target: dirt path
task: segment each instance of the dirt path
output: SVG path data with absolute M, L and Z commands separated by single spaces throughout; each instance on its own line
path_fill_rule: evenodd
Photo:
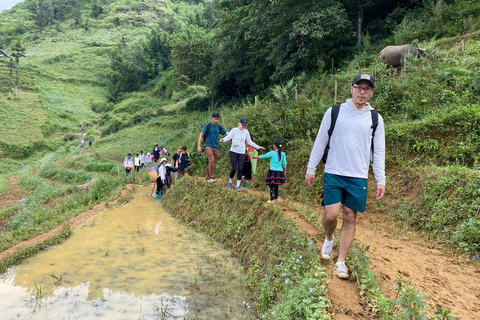
M 410 280 L 420 291 L 420 296 L 426 296 L 430 298 L 427 303 L 431 309 L 437 309 L 443 306 L 448 306 L 459 319 L 480 319 L 480 308 L 477 303 L 480 299 L 480 272 L 478 266 L 454 254 L 447 248 L 425 239 L 415 232 L 402 230 L 389 216 L 376 213 L 372 209 L 367 207 L 367 212 L 359 215 L 357 227 L 356 238 L 366 245 L 370 246 L 371 269 L 381 281 L 380 285 L 383 293 L 394 299 L 394 282 L 399 274 L 404 281 Z M 329 296 L 332 302 L 332 318 L 337 319 L 370 319 L 371 315 L 365 303 L 358 294 L 358 288 L 353 281 L 343 281 L 330 274 L 330 282 L 328 286 Z M 280 204 L 285 213 L 296 219 L 301 229 L 306 231 L 308 235 L 316 240 L 320 252 L 324 234 L 291 210 L 292 204 L 287 202 Z M 324 262 L 324 266 L 333 270 L 333 261 Z M 313 208 L 315 212 L 323 212 L 322 208 Z
M 381 280 L 382 291 L 391 298 L 394 294 L 393 282 L 400 273 L 403 280 L 411 280 L 420 290 L 420 295 L 431 297 L 427 302 L 432 309 L 437 309 L 444 305 L 452 309 L 452 314 L 463 320 L 474 319 L 480 319 L 480 308 L 478 304 L 480 300 L 480 274 L 478 266 L 452 253 L 446 248 L 433 242 L 426 240 L 414 232 L 402 230 L 388 217 L 374 213 L 370 213 L 363 216 L 359 220 L 356 237 L 363 243 L 370 245 L 373 252 L 371 256 L 371 268 Z
M 450 249 L 425 239 L 416 232 L 403 230 L 389 216 L 376 213 L 373 207 L 373 202 L 369 201 L 366 213 L 359 214 L 357 227 L 356 238 L 364 244 L 370 246 L 371 270 L 379 277 L 382 293 L 394 299 L 394 282 L 399 274 L 404 281 L 410 280 L 420 291 L 420 296 L 426 296 L 430 298 L 426 301 L 431 309 L 438 309 L 443 306 L 447 306 L 452 310 L 452 314 L 463 320 L 480 319 L 480 308 L 477 304 L 480 300 L 480 271 L 478 265 L 453 254 Z M 328 296 L 332 303 L 331 312 L 333 319 L 341 320 L 350 319 L 372 319 L 373 317 L 367 304 L 359 294 L 359 289 L 355 281 L 338 279 L 334 274 L 334 263 L 339 249 L 334 247 L 334 255 L 332 261 L 323 261 L 324 266 L 329 270 Z M 296 220 L 300 228 L 306 232 L 310 238 L 314 239 L 320 254 L 324 236 L 323 231 L 308 222 L 297 213 L 298 208 L 307 208 L 306 204 L 288 201 L 279 201 L 278 205 L 285 213 Z M 268 200 L 267 192 L 262 192 L 255 190 L 247 191 L 264 200 Z M 321 207 L 307 206 L 315 212 L 324 213 Z
M 0 252 L 0 262 L 4 259 L 12 256 L 18 252 L 18 249 L 22 249 L 32 247 L 42 243 L 60 234 L 64 228 L 63 224 L 58 226 L 47 233 L 45 233 L 37 236 L 31 239 L 22 242 L 9 249 Z M 80 214 L 75 217 L 70 219 L 68 222 L 69 227 L 73 229 L 75 227 L 88 218 L 94 215 L 98 212 L 106 207 L 107 202 L 101 202 L 89 210 Z M 117 204 L 119 200 L 126 196 L 129 190 L 135 186 L 132 184 L 128 184 L 124 190 L 122 190 L 120 196 L 115 200 L 107 203 L 113 205 Z

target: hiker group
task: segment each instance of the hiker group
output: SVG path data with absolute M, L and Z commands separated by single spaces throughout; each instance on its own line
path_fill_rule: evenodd
M 129 153 L 124 160 L 123 164 L 125 171 L 125 176 L 129 176 L 133 172 L 138 172 L 152 163 L 159 165 L 147 169 L 151 178 L 157 184 L 156 193 L 156 197 L 159 201 L 173 182 L 172 173 L 175 180 L 184 175 L 188 169 L 190 162 L 190 157 L 186 146 L 180 147 L 169 162 L 166 158 L 170 155 L 169 151 L 162 146 L 159 147 L 158 144 L 154 144 L 152 151 L 145 154 L 141 150 L 133 159 L 131 154 Z
M 373 95 L 375 83 L 374 77 L 367 73 L 360 73 L 354 77 L 350 87 L 351 98 L 339 105 L 335 105 L 328 109 L 323 118 L 311 152 L 305 176 L 305 184 L 310 187 L 315 182 L 315 171 L 321 160 L 324 164 L 322 204 L 325 208 L 322 225 L 326 235 L 322 250 L 322 259 L 331 259 L 334 245 L 334 233 L 336 229 L 338 216 L 342 213 L 342 226 L 339 239 L 339 250 L 336 266 L 336 271 L 339 278 L 348 279 L 349 275 L 345 260 L 355 237 L 357 212 L 365 212 L 367 196 L 369 167 L 371 162 L 376 182 L 376 200 L 382 199 L 385 194 L 385 132 L 383 119 L 368 102 Z M 270 166 L 264 182 L 270 188 L 270 199 L 267 203 L 276 203 L 278 199 L 278 187 L 286 182 L 285 174 L 287 166 L 287 161 L 282 140 L 277 137 L 272 144 L 272 151 L 259 156 L 255 151 L 265 149 L 253 142 L 247 127 L 247 119 L 241 118 L 237 126 L 228 132 L 219 123 L 219 113 L 213 113 L 211 121 L 204 126 L 199 136 L 197 146 L 198 152 L 202 153 L 201 142 L 205 142 L 205 149 L 208 159 L 208 165 L 205 182 L 210 183 L 215 182 L 215 165 L 218 159 L 219 142 L 232 141 L 229 154 L 231 167 L 227 188 L 235 187 L 236 191 L 241 191 L 242 176 L 245 180 L 244 187 L 248 186 L 253 162 L 258 159 L 270 159 Z M 219 140 L 219 135 L 226 136 Z M 236 182 L 233 180 L 237 172 Z
M 342 226 L 339 239 L 339 251 L 336 264 L 337 277 L 345 279 L 350 277 L 345 261 L 355 236 L 357 212 L 364 212 L 366 205 L 370 162 L 377 182 L 376 199 L 381 200 L 385 194 L 385 132 L 383 118 L 368 103 L 374 92 L 375 80 L 373 76 L 367 73 L 362 73 L 355 76 L 350 87 L 351 97 L 341 104 L 333 106 L 326 111 L 321 122 L 310 156 L 305 176 L 305 183 L 309 188 L 314 183 L 316 169 L 321 160 L 324 164 L 322 204 L 325 208 L 321 223 L 326 235 L 322 250 L 322 259 L 331 259 L 333 255 L 334 239 L 338 216 L 342 213 Z M 220 143 L 231 142 L 229 154 L 231 168 L 226 188 L 240 191 L 246 189 L 256 169 L 256 162 L 260 159 L 269 159 L 270 165 L 263 183 L 269 187 L 270 205 L 278 202 L 279 186 L 286 184 L 287 157 L 284 151 L 284 142 L 279 138 L 275 138 L 272 143 L 272 150 L 259 156 L 257 151 L 266 149 L 253 141 L 247 127 L 249 122 L 243 117 L 239 119 L 237 126 L 228 131 L 219 123 L 220 117 L 219 113 L 212 113 L 210 122 L 204 125 L 198 137 L 197 148 L 198 153 L 203 153 L 202 142 L 204 143 L 208 162 L 205 179 L 206 183 L 215 183 L 215 167 L 218 160 Z M 154 174 L 157 184 L 157 199 L 161 199 L 164 192 L 171 182 L 171 174 L 174 173 L 175 179 L 184 175 L 188 168 L 190 157 L 186 147 L 179 148 L 170 161 L 166 159 L 169 152 L 155 144 L 152 154 L 143 158 L 138 154 L 132 162 L 126 160 L 125 168 L 128 174 L 135 167 L 138 172 L 146 163 L 141 160 L 151 157 L 151 161 L 156 162 L 160 159 L 160 163 Z

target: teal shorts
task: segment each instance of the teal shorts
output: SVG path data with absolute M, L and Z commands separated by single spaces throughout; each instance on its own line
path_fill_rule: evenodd
M 324 173 L 323 186 L 324 188 L 322 205 L 326 206 L 341 202 L 345 206 L 357 212 L 364 212 L 366 205 L 368 186 L 368 180 L 363 178 L 356 178 L 336 175 L 334 174 Z

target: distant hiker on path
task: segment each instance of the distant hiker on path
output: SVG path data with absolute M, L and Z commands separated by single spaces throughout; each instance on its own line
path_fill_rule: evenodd
M 81 148 L 80 153 L 82 153 L 85 145 L 85 134 L 82 134 L 81 137 L 80 141 L 81 143 Z
M 281 139 L 278 138 L 273 141 L 273 151 L 271 151 L 266 154 L 258 156 L 254 156 L 255 159 L 270 159 L 270 167 L 267 175 L 265 181 L 265 185 L 268 185 L 270 189 L 270 199 L 267 203 L 276 203 L 278 200 L 278 189 L 279 185 L 285 185 L 285 173 L 287 166 L 287 161 L 286 156 L 282 149 L 283 148 Z
M 152 155 L 150 153 L 147 153 L 146 157 L 145 155 L 145 161 L 146 165 L 147 165 L 152 162 Z
M 355 236 L 357 212 L 364 212 L 367 198 L 368 176 L 370 160 L 373 164 L 373 171 L 377 182 L 376 199 L 379 200 L 385 196 L 385 134 L 383 118 L 367 103 L 373 94 L 375 81 L 373 76 L 366 73 L 356 75 L 350 88 L 352 98 L 339 106 L 334 106 L 328 109 L 323 118 L 311 153 L 305 177 L 307 186 L 314 184 L 316 168 L 320 161 L 326 162 L 323 180 L 323 203 L 325 210 L 322 222 L 326 237 L 322 250 L 322 258 L 331 259 L 334 242 L 334 234 L 337 224 L 337 220 L 343 203 L 343 223 L 340 235 L 340 245 L 337 263 L 337 277 L 344 279 L 349 279 L 348 269 L 344 262 Z M 336 121 L 332 121 L 332 115 L 338 114 Z M 332 122 L 334 126 L 333 134 L 331 128 Z
M 131 156 L 131 154 L 128 154 L 126 158 L 125 157 L 124 162 L 123 164 L 125 169 L 126 175 L 127 177 L 132 170 L 134 165 L 133 163 L 133 160 Z
M 171 162 L 171 165 L 174 170 L 174 174 L 175 180 L 177 180 L 179 175 L 178 169 L 179 165 L 179 160 L 182 153 L 182 149 L 180 146 L 177 150 L 177 153 L 173 155 Z
M 157 162 L 160 157 L 160 147 L 159 149 L 158 144 L 154 144 L 153 151 L 152 149 L 152 153 L 154 160 L 154 162 Z
M 136 157 L 134 159 L 134 164 L 136 172 L 139 172 L 141 167 L 140 157 L 139 154 L 136 154 Z
M 224 127 L 219 124 L 218 125 L 220 116 L 219 113 L 213 113 L 211 122 L 205 124 L 199 136 L 197 146 L 197 150 L 200 154 L 202 152 L 201 143 L 203 139 L 205 143 L 205 151 L 207 155 L 208 161 L 208 166 L 205 181 L 211 183 L 215 182 L 215 165 L 218 159 L 219 139 L 218 140 L 219 135 L 228 135 L 228 133 Z
M 249 183 L 252 178 L 252 164 L 253 156 L 259 155 L 258 154 L 258 152 L 251 146 L 246 143 L 246 150 L 245 159 L 242 172 L 243 176 L 242 177 L 244 180 L 244 189 L 248 188 Z
M 146 157 L 144 153 L 142 152 L 144 151 L 140 151 L 140 166 L 143 167 L 141 168 L 146 167 Z
M 89 149 L 91 147 L 93 143 L 93 139 L 91 137 L 89 140 Z
M 160 164 L 157 169 L 158 176 L 157 177 L 157 181 L 156 198 L 157 200 L 161 200 L 164 191 L 163 190 L 165 185 L 166 173 L 166 169 L 165 165 L 166 165 L 168 161 L 164 158 L 162 158 L 160 162 Z
M 178 166 L 179 178 L 184 176 L 188 168 L 190 160 L 190 156 L 187 150 L 187 147 L 185 146 L 182 147 L 182 152 L 178 161 L 179 165 Z
M 238 127 L 232 129 L 226 137 L 221 139 L 220 142 L 226 142 L 232 139 L 232 145 L 230 150 L 230 154 L 231 170 L 227 187 L 230 189 L 232 186 L 232 182 L 238 167 L 236 190 L 241 191 L 240 185 L 241 183 L 243 169 L 243 165 L 245 160 L 245 152 L 246 154 L 245 142 L 248 142 L 248 144 L 256 149 L 264 149 L 263 147 L 259 146 L 252 141 L 250 134 L 246 128 L 248 123 L 246 118 L 241 118 L 238 123 Z

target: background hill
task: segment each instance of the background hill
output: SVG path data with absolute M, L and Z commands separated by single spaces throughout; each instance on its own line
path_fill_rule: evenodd
M 122 185 L 134 179 L 123 179 L 120 163 L 127 153 L 148 152 L 156 142 L 172 151 L 185 144 L 191 150 L 193 175 L 204 175 L 206 155 L 194 152 L 201 126 L 209 120 L 212 111 L 222 112 L 221 123 L 230 130 L 242 116 L 247 117 L 254 141 L 268 148 L 276 136 L 284 139 L 289 160 L 289 183 L 281 192 L 283 197 L 318 204 L 319 185 L 312 189 L 305 188 L 303 181 L 306 163 L 323 114 L 334 103 L 348 99 L 350 81 L 357 72 L 368 71 L 375 75 L 377 83 L 371 103 L 384 117 L 387 131 L 387 157 L 388 197 L 375 206 L 400 221 L 478 260 L 480 236 L 479 148 L 480 92 L 480 3 L 473 1 L 371 1 L 359 7 L 358 1 L 239 1 L 87 0 L 27 0 L 0 14 L 0 49 L 15 59 L 0 59 L 0 108 L 4 119 L 0 131 L 0 192 L 9 200 L 0 213 L 2 235 L 0 245 L 3 249 L 46 230 L 101 200 L 115 197 Z M 378 53 L 385 45 L 411 43 L 425 49 L 425 57 L 408 60 L 404 71 L 389 70 L 377 60 Z M 225 177 L 229 169 L 228 146 L 222 146 L 217 175 Z M 79 138 L 82 133 L 94 139 L 93 147 L 80 153 Z M 261 187 L 263 176 L 259 174 L 253 179 L 253 186 Z M 64 134 L 73 134 L 73 141 L 63 141 Z M 88 193 L 77 185 L 90 185 Z M 258 172 L 263 173 L 266 165 L 262 162 Z M 136 178 L 149 181 L 144 173 Z

